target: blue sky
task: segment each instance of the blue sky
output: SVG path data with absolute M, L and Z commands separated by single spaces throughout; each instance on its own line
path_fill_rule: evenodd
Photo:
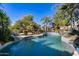
M 62 4 L 48 3 L 5 3 L 1 5 L 5 8 L 4 9 L 9 17 L 10 17 L 12 23 L 10 24 L 14 24 L 15 22 L 16 21 L 22 18 L 23 16 L 31 14 L 32 16 L 33 14 L 34 20 L 35 22 L 39 24 L 40 24 L 41 17 L 42 19 L 44 16 L 48 16 L 53 17 L 59 5 L 60 5 Z

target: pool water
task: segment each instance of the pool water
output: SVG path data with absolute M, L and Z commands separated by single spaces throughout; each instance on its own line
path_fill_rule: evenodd
M 8 55 L 15 56 L 61 56 L 66 54 L 67 53 L 67 55 L 71 55 L 71 54 L 67 52 L 65 52 L 63 51 L 63 47 L 61 41 L 61 36 L 59 35 L 53 35 L 48 33 L 48 35 L 46 36 L 41 36 L 30 39 L 25 38 L 20 41 L 10 45 L 6 47 L 0 51 L 2 54 L 2 52 L 6 53 L 6 52 L 10 54 Z
M 78 54 L 79 52 L 79 47 L 75 49 L 77 50 Z

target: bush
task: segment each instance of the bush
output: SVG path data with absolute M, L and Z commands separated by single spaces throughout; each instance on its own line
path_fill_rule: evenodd
M 2 30 L 1 28 L 0 33 L 1 33 L 0 36 L 0 41 L 5 43 L 11 40 L 10 39 L 9 37 L 11 36 L 11 33 L 9 29 L 6 29 Z

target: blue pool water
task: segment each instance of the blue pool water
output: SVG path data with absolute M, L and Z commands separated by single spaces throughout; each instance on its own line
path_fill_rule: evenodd
M 76 48 L 76 49 L 79 54 L 79 48 Z
M 59 35 L 54 35 L 48 34 L 47 36 L 43 36 L 37 37 L 30 39 L 25 38 L 18 42 L 12 44 L 8 46 L 7 46 L 0 51 L 0 53 L 9 53 L 9 55 L 16 56 L 61 56 L 66 54 L 67 55 L 72 55 L 70 53 L 66 52 L 63 51 L 63 48 L 61 42 L 61 36 Z

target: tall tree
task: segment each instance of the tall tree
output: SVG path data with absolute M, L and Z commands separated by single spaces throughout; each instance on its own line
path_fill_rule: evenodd
M 8 28 L 9 24 L 10 24 L 10 20 L 8 16 L 6 14 L 1 8 L 0 11 L 0 41 L 4 42 L 8 41 L 10 36 L 10 32 Z
M 79 4 L 77 3 L 66 3 L 68 4 L 64 4 L 60 6 L 55 15 L 54 20 L 56 27 L 60 26 L 58 27 L 67 25 L 71 24 L 71 28 L 74 28 L 75 24 L 76 23 L 74 22 L 79 20 Z
M 14 28 L 18 30 L 22 30 L 23 28 L 23 30 L 32 31 L 30 32 L 34 31 L 36 31 L 34 30 L 39 28 L 39 27 L 37 23 L 33 22 L 33 16 L 31 15 L 26 15 L 28 16 L 24 16 L 24 17 L 17 21 L 13 27 Z
M 43 25 L 44 25 L 46 33 L 48 30 L 48 26 L 51 20 L 50 17 L 47 16 L 45 17 L 41 20 Z
M 67 19 L 73 23 L 72 26 L 73 28 L 75 24 L 74 22 L 79 19 L 79 13 L 78 15 L 79 11 L 78 12 L 79 8 L 79 4 L 77 3 L 68 3 L 70 4 L 66 4 L 62 5 L 60 9 L 63 11 L 63 15 L 67 17 L 65 18 L 69 18 Z

